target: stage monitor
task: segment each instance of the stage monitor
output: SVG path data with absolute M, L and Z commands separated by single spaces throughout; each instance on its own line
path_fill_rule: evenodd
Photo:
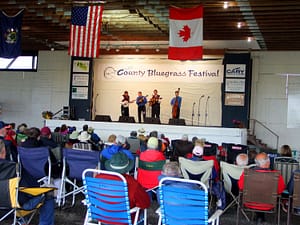
M 108 115 L 96 115 L 95 117 L 95 121 L 107 122 L 111 122 L 112 121 L 110 116 Z
M 144 121 L 144 123 L 149 124 L 161 124 L 160 119 L 161 118 L 156 118 L 146 117 Z
M 183 119 L 174 119 L 170 118 L 169 121 L 169 125 L 186 125 L 185 122 L 185 120 Z
M 135 123 L 135 121 L 134 117 L 126 116 L 120 116 L 118 121 L 120 122 L 129 123 Z

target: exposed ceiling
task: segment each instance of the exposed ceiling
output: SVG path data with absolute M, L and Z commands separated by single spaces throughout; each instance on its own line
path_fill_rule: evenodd
M 172 1 L 166 0 L 108 0 L 101 3 L 104 7 L 101 37 L 101 52 L 110 53 L 116 48 L 124 48 L 128 52 L 139 53 L 165 53 L 169 38 L 168 11 L 170 5 L 181 7 L 192 7 L 202 4 L 204 8 L 204 23 L 203 27 L 204 45 L 204 54 L 221 52 L 227 49 L 250 50 L 300 50 L 300 0 L 244 0 L 228 1 L 228 9 L 223 9 L 224 1 L 202 0 L 177 0 Z M 22 30 L 22 50 L 48 50 L 52 48 L 59 50 L 64 50 L 68 48 L 69 33 L 70 29 L 71 6 L 83 4 L 87 5 L 89 1 L 53 0 L 1 0 L 0 9 L 10 16 L 14 15 L 23 8 L 25 9 Z M 237 28 L 237 22 L 241 22 L 241 27 Z M 251 42 L 246 41 L 250 38 Z

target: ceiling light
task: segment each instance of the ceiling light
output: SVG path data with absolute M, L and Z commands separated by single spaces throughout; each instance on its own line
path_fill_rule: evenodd
M 118 46 L 115 50 L 117 52 L 121 51 L 120 50 Z
M 228 8 L 229 4 L 226 0 L 223 5 L 223 8 L 226 9 Z
M 160 49 L 158 45 L 155 50 L 156 52 L 160 52 Z
M 110 51 L 110 45 L 107 45 L 106 47 L 106 51 Z
M 139 48 L 140 47 L 136 46 L 135 52 L 139 52 Z
M 248 37 L 247 40 L 249 42 L 250 42 L 254 39 L 252 37 Z
M 237 28 L 240 29 L 242 26 L 242 22 L 238 22 L 237 24 Z

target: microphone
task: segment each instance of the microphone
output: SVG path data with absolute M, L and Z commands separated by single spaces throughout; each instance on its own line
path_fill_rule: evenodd
M 202 98 L 206 95 L 201 95 L 200 99 L 201 98 Z
M 205 110 L 205 127 L 207 123 L 208 111 L 208 101 L 210 97 L 211 96 L 208 96 L 206 101 Z
M 193 102 L 192 113 L 192 125 L 193 127 L 194 114 L 195 116 L 194 112 L 195 104 L 197 103 Z

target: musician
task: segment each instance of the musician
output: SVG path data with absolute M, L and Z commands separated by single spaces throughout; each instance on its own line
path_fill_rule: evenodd
M 179 90 L 175 91 L 175 97 L 173 97 L 170 103 L 171 103 L 172 109 L 172 118 L 174 119 L 178 119 L 180 115 L 180 110 L 182 101 L 182 97 L 179 96 Z
M 159 94 L 158 96 L 158 91 L 155 89 L 153 92 L 153 94 L 150 100 L 149 101 L 149 106 L 153 107 L 152 108 L 151 115 L 152 118 L 160 118 L 160 100 L 162 99 Z
M 124 94 L 122 96 L 120 104 L 121 102 L 121 115 L 124 116 L 128 116 L 129 118 L 129 103 L 133 103 L 134 101 L 135 100 L 130 101 L 130 97 L 128 93 L 128 91 L 124 91 Z
M 139 90 L 138 95 L 136 99 L 136 103 L 138 107 L 138 120 L 140 124 L 141 122 L 141 115 L 143 115 L 143 119 L 145 122 L 146 112 L 146 106 L 145 106 L 147 102 L 147 96 L 143 96 L 141 90 L 140 92 Z

